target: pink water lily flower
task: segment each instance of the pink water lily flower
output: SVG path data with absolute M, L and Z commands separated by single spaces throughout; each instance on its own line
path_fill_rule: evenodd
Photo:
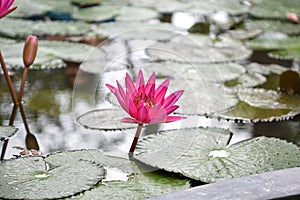
M 121 121 L 126 123 L 149 124 L 166 123 L 184 119 L 186 117 L 180 116 L 168 116 L 180 107 L 175 104 L 183 93 L 185 90 L 180 90 L 170 94 L 166 99 L 165 96 L 169 85 L 170 79 L 168 78 L 155 89 L 155 80 L 156 78 L 155 73 L 152 73 L 147 83 L 145 85 L 144 77 L 142 71 L 139 71 L 137 79 L 135 85 L 128 73 L 127 73 L 125 78 L 126 92 L 117 80 L 117 87 L 112 86 L 106 83 L 106 85 L 116 97 L 118 101 L 122 107 L 131 117 L 122 118 Z
M 0 18 L 1 18 L 5 16 L 16 9 L 17 8 L 16 6 L 12 8 L 10 8 L 11 6 L 14 2 L 14 0 L 0 0 Z

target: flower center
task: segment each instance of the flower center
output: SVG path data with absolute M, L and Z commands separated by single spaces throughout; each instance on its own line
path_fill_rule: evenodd
M 134 102 L 137 107 L 141 102 L 147 109 L 148 109 L 152 108 L 155 104 L 155 100 L 154 96 L 148 95 L 150 96 L 148 96 L 144 94 L 139 94 L 134 97 Z

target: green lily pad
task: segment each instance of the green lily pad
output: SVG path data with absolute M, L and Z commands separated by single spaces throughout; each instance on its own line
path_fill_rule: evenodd
M 264 75 L 269 75 L 274 74 L 279 75 L 288 69 L 280 65 L 274 64 L 264 64 L 254 63 L 250 63 L 245 66 L 248 72 L 251 73 L 258 73 Z
M 93 6 L 98 5 L 100 4 L 101 0 L 72 0 L 71 3 L 78 6 L 82 8 L 85 7 Z
M 16 0 L 15 2 L 14 0 L 14 5 L 18 7 L 14 12 L 10 13 L 9 17 L 10 16 L 12 17 L 23 18 L 28 18 L 32 16 L 35 16 L 42 15 L 53 8 L 51 6 L 45 3 L 48 1 L 30 0 Z
M 272 52 L 271 51 L 268 55 L 273 58 L 282 59 L 286 59 L 290 60 L 295 59 L 300 59 L 300 46 L 298 46 L 298 47 L 286 49 L 287 50 L 280 50 Z
M 137 199 L 145 199 L 151 197 L 157 196 L 168 193 L 174 191 L 181 190 L 189 188 L 189 179 L 175 177 L 169 174 L 156 172 L 146 172 L 148 173 L 131 174 L 127 182 L 121 181 L 107 182 L 94 189 L 87 191 L 77 198 L 82 200 L 87 199 L 126 199 L 130 200 Z
M 131 22 L 126 22 L 118 21 L 120 22 L 116 22 L 106 23 L 102 24 L 93 29 L 95 33 L 111 38 L 134 39 L 150 39 L 154 40 L 163 41 L 171 39 L 180 34 L 177 32 L 182 30 L 168 23 L 150 24 L 138 22 L 130 21 Z
M 116 16 L 116 20 L 119 21 L 144 21 L 152 19 L 158 18 L 159 16 L 158 12 L 152 9 L 144 7 L 130 6 L 123 6 L 120 10 L 119 14 Z
M 0 34 L 6 36 L 16 38 L 26 38 L 30 34 L 41 36 L 47 36 L 51 35 L 60 36 L 74 36 L 83 35 L 89 33 L 91 29 L 90 25 L 80 22 L 72 22 L 50 21 L 35 21 L 7 18 L 5 18 L 0 21 L 0 26 L 6 28 L 0 30 Z
M 294 24 L 285 22 L 285 23 L 281 21 L 277 20 L 246 20 L 248 21 L 244 22 L 245 29 L 250 30 L 261 30 L 266 31 L 281 32 L 290 35 L 296 35 L 300 33 L 300 27 L 298 24 Z
M 0 126 L 0 141 L 6 140 L 7 139 L 13 136 L 18 130 L 18 129 L 11 126 Z
M 250 41 L 246 42 L 247 46 L 248 46 L 253 49 L 260 50 L 264 50 L 283 49 L 288 49 L 299 48 L 300 41 L 300 37 L 289 37 L 285 34 L 276 32 L 265 32 L 265 33 Z
M 164 78 L 169 77 L 173 79 L 180 77 L 187 79 L 194 79 L 198 80 L 200 77 L 206 81 L 210 82 L 219 83 L 223 83 L 227 81 L 232 80 L 237 78 L 246 72 L 245 67 L 236 63 L 216 63 L 212 64 L 208 63 L 202 64 L 192 64 L 172 62 L 159 63 L 144 63 L 140 64 L 135 68 L 137 71 L 141 69 L 143 70 L 144 74 L 149 74 L 145 76 L 150 77 L 151 73 L 155 72 L 157 78 Z
M 100 150 L 92 149 L 82 149 L 80 150 L 72 150 L 59 152 L 55 152 L 48 155 L 45 159 L 45 161 L 50 163 L 53 165 L 64 165 L 73 163 L 74 164 L 81 160 L 89 161 L 103 165 L 106 167 L 110 168 L 114 168 L 120 170 L 125 173 L 136 173 L 140 172 L 140 171 L 137 166 L 134 162 L 129 160 L 126 152 L 126 157 L 120 153 L 120 155 L 109 154 L 109 152 L 104 152 Z
M 269 18 L 284 19 L 286 18 L 286 14 L 287 12 L 298 13 L 299 11 L 298 7 L 299 5 L 299 1 L 297 0 L 271 0 L 273 1 L 265 0 L 261 0 L 253 6 L 249 13 L 253 15 L 254 16 L 260 18 Z
M 253 52 L 238 42 L 228 38 L 220 38 L 220 40 L 213 41 L 207 36 L 198 36 L 192 35 L 187 37 L 183 36 L 178 37 L 171 41 L 166 43 L 159 42 L 150 47 L 146 48 L 146 53 L 151 57 L 157 60 L 167 61 L 188 62 L 196 63 L 225 62 L 235 61 L 247 59 L 251 54 Z
M 88 112 L 81 115 L 77 118 L 77 123 L 78 123 L 82 126 L 89 129 L 93 129 L 106 131 L 111 130 L 121 130 L 131 128 L 135 128 L 137 124 L 123 123 L 120 120 L 128 115 L 126 112 L 120 109 L 100 109 L 98 110 L 93 110 Z
M 240 3 L 235 0 L 211 0 L 207 1 L 203 1 L 199 2 L 200 1 L 195 1 L 191 4 L 193 5 L 187 9 L 183 10 L 185 11 L 196 14 L 203 15 L 208 15 L 213 13 L 217 11 L 223 11 L 228 13 L 232 15 L 236 15 L 243 14 L 247 12 L 248 12 L 249 8 L 248 6 Z
M 104 57 L 105 54 L 104 51 L 98 48 L 83 44 L 75 43 L 64 42 L 50 41 L 39 41 L 37 56 L 32 67 L 32 68 L 36 69 L 40 69 L 51 68 L 49 69 L 65 67 L 65 63 L 62 61 L 69 61 L 79 63 L 91 59 L 95 59 L 99 57 Z M 8 68 L 18 68 L 23 67 L 22 54 L 22 50 L 25 43 L 18 43 L 14 44 L 9 44 L 1 46 L 6 63 Z
M 296 145 L 290 144 L 285 141 L 273 138 L 259 137 L 230 146 L 226 148 L 229 133 L 223 130 L 213 129 L 202 129 L 197 129 L 170 131 L 162 132 L 157 135 L 151 135 L 142 139 L 138 144 L 135 158 L 140 161 L 147 164 L 167 171 L 180 173 L 190 178 L 209 183 L 231 178 L 238 177 L 275 170 L 300 166 L 300 152 Z
M 285 120 L 293 117 L 300 113 L 300 97 L 295 95 L 289 95 L 271 90 L 257 89 L 248 88 L 244 88 L 239 90 L 238 95 L 241 101 L 233 109 L 229 111 L 219 115 L 228 119 L 232 119 L 244 121 L 250 121 L 255 122 L 264 121 Z
M 85 8 L 79 9 L 74 9 L 73 13 L 72 14 L 73 18 L 76 19 L 93 22 L 103 21 L 112 19 L 118 15 L 120 11 L 120 7 L 122 6 L 112 5 L 98 5 L 100 6 L 96 6 Z
M 1 173 L 0 188 L 1 192 L 0 197 L 7 199 L 49 199 L 66 197 L 91 189 L 105 177 L 105 171 L 103 167 L 98 164 L 82 160 L 71 164 L 63 164 L 58 166 L 54 166 L 44 161 L 43 157 L 22 157 L 24 158 L 13 159 L 5 161 L 0 164 L 0 175 Z

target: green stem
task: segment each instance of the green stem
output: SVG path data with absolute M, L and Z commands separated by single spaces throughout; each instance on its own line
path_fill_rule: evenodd
M 140 136 L 143 125 L 144 124 L 138 124 L 137 130 L 133 141 L 129 152 L 129 156 L 132 156 L 136 147 L 139 137 Z

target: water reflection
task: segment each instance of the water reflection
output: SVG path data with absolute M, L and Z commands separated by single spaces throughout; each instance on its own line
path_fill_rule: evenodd
M 13 148 L 15 145 L 29 149 L 39 149 L 44 154 L 51 152 L 70 149 L 91 148 L 111 150 L 116 149 L 127 152 L 130 146 L 135 130 L 131 129 L 124 131 L 116 131 L 104 132 L 93 130 L 89 130 L 76 125 L 75 118 L 79 115 L 91 110 L 98 108 L 108 108 L 112 106 L 105 101 L 105 89 L 98 86 L 103 82 L 110 81 L 117 79 L 123 79 L 124 70 L 111 72 L 105 74 L 99 83 L 99 75 L 93 75 L 79 71 L 80 75 L 76 79 L 76 95 L 72 94 L 74 81 L 75 69 L 71 69 L 72 74 L 66 69 L 58 69 L 60 70 L 38 71 L 30 71 L 28 77 L 24 95 L 24 107 L 31 132 L 28 134 L 24 128 L 19 113 L 16 117 L 15 126 L 20 129 L 15 136 L 10 139 L 7 150 L 6 158 L 11 158 L 15 154 L 19 154 L 19 150 Z M 196 121 L 197 126 L 228 128 L 233 134 L 231 144 L 257 136 L 263 135 L 282 138 L 294 143 L 300 145 L 300 128 L 299 117 L 286 121 L 279 122 L 250 124 L 229 122 L 224 120 L 210 119 L 203 117 L 189 116 L 189 121 L 178 124 L 165 124 L 148 127 L 144 129 L 143 135 L 147 135 L 159 130 L 185 126 L 194 126 Z M 10 113 L 12 109 L 10 96 L 5 83 L 4 77 L 0 76 L 0 107 L 1 111 L 0 118 L 0 125 L 6 125 L 9 123 Z M 14 77 L 14 84 L 19 85 L 21 71 L 16 71 L 16 76 Z

